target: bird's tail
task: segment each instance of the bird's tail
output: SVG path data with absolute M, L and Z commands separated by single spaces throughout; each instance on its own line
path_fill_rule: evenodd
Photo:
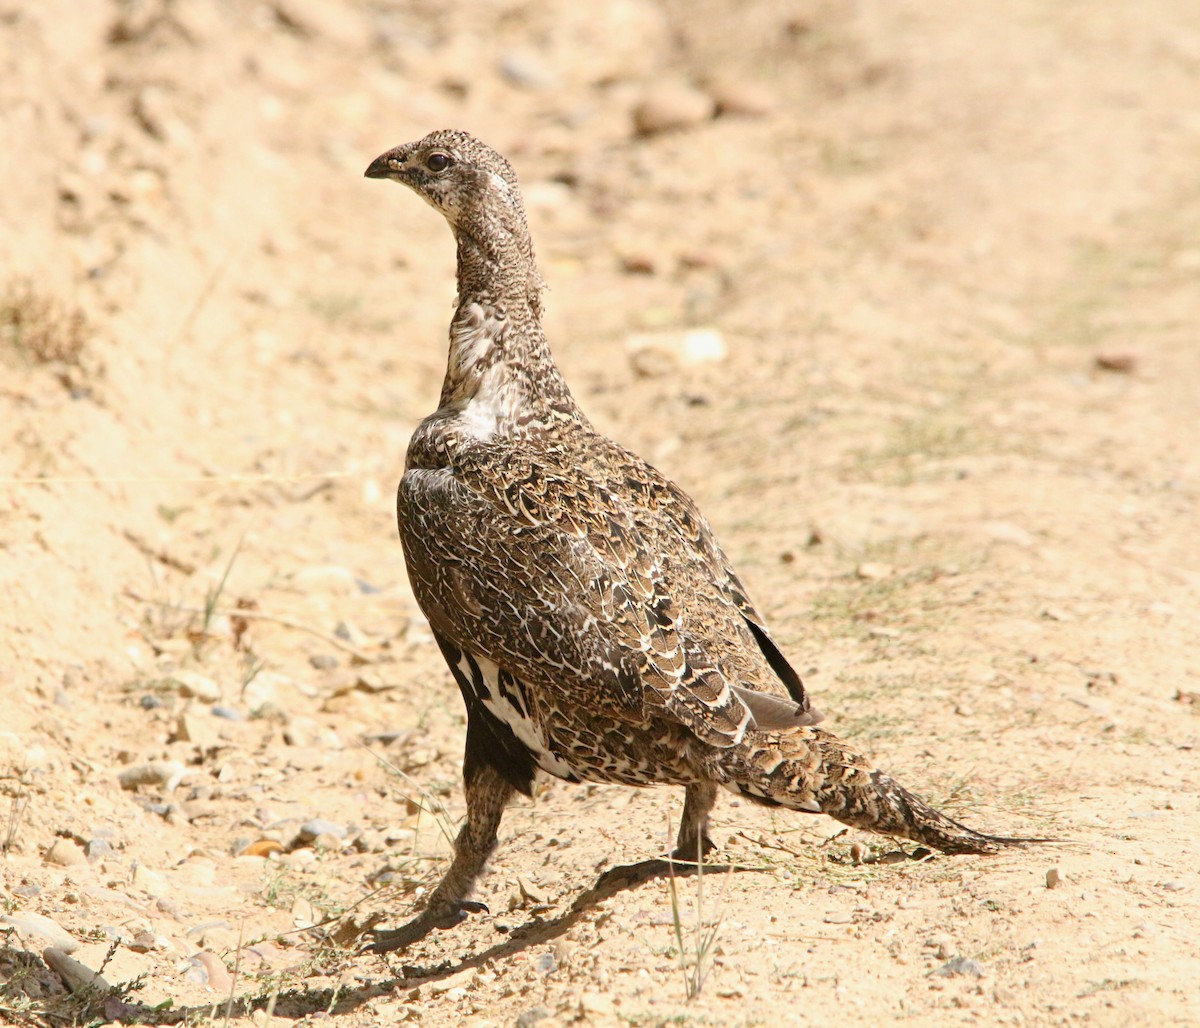
M 720 771 L 728 786 L 757 802 L 830 816 L 854 827 L 886 835 L 900 836 L 949 853 L 995 853 L 1007 847 L 1046 840 L 1002 837 L 980 833 L 939 812 L 867 761 L 834 735 L 813 726 L 783 733 L 750 731 L 742 744 L 720 753 Z

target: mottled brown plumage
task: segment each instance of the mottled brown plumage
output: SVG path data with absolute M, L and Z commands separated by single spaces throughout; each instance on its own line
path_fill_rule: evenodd
M 684 785 L 687 793 L 675 855 L 692 860 L 712 847 L 706 825 L 720 786 L 762 803 L 825 813 L 857 827 L 906 837 L 951 852 L 991 852 L 1012 841 L 979 834 L 933 810 L 816 723 L 820 718 L 692 500 L 654 468 L 596 431 L 580 410 L 552 358 L 541 327 L 542 289 L 515 174 L 506 159 L 464 132 L 440 131 L 379 156 L 365 174 L 404 183 L 444 214 L 457 239 L 458 295 L 440 407 L 414 433 L 398 493 L 399 529 L 413 589 L 464 697 L 468 714 L 464 774 L 469 812 L 450 869 L 417 919 L 397 931 L 378 933 L 375 951 L 397 949 L 482 907 L 465 899 L 494 847 L 502 811 L 516 790 L 528 794 L 537 769 L 570 781 Z

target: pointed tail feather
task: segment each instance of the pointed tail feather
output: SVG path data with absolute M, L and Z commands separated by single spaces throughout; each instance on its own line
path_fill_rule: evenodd
M 739 747 L 724 752 L 719 759 L 730 786 L 756 802 L 827 815 L 853 827 L 886 835 L 900 836 L 947 853 L 996 853 L 1008 847 L 1053 840 L 994 836 L 980 833 L 943 814 L 874 767 L 835 736 L 819 728 L 805 727 L 789 732 L 750 732 Z
M 940 812 L 880 771 L 874 771 L 869 775 L 870 787 L 862 796 L 844 798 L 842 806 L 834 805 L 825 811 L 836 819 L 852 826 L 882 834 L 900 836 L 947 853 L 992 854 L 1012 846 L 1041 840 L 994 836 L 978 832 Z

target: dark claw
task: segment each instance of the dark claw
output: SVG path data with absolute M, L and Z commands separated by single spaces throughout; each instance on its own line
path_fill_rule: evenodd
M 489 908 L 483 902 L 463 900 L 454 907 L 433 918 L 433 927 L 442 930 L 453 928 L 464 921 L 471 914 L 475 913 L 490 914 Z
M 406 948 L 436 930 L 445 930 L 455 927 L 473 913 L 489 913 L 488 907 L 481 902 L 465 900 L 433 914 L 428 909 L 407 924 L 395 929 L 378 930 L 373 933 L 374 941 L 361 949 L 359 953 L 387 953 Z

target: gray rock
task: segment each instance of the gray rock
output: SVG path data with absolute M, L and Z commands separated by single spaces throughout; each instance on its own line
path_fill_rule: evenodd
M 155 761 L 147 763 L 132 765 L 118 774 L 118 781 L 123 789 L 132 791 L 142 786 L 163 786 L 169 791 L 174 789 L 183 779 L 188 772 L 184 765 L 176 761 Z
M 943 977 L 966 976 L 978 978 L 983 976 L 985 967 L 973 959 L 959 956 L 953 958 L 932 972 L 933 976 Z
M 339 840 L 345 838 L 348 833 L 347 827 L 337 823 L 318 818 L 308 820 L 299 827 L 297 838 L 300 843 L 309 843 L 324 835 L 329 835 Z
M 85 849 L 86 855 L 89 862 L 95 862 L 109 855 L 113 852 L 112 844 L 106 839 L 98 837 L 94 837 L 87 842 Z

